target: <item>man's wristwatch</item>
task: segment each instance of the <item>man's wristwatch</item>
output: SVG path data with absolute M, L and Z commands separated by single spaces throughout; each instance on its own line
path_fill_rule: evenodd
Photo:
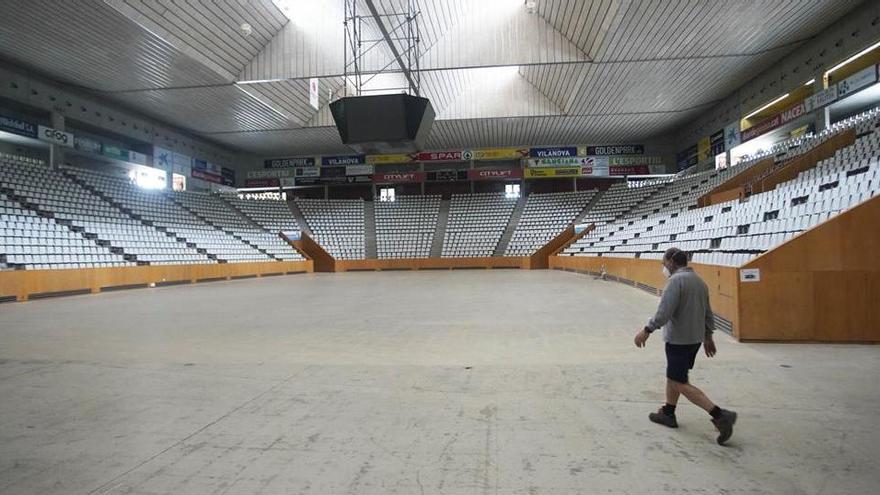
M 648 334 L 650 335 L 654 330 L 650 329 L 649 327 L 645 326 L 643 330 Z

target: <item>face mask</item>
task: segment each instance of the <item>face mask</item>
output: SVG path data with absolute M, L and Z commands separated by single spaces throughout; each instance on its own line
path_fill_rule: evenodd
M 671 274 L 667 267 L 665 265 L 663 266 L 662 267 L 662 273 L 663 273 L 665 277 L 669 278 L 671 275 Z

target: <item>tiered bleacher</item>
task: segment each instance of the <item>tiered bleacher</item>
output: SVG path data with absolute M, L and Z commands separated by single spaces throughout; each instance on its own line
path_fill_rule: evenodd
M 0 233 L 0 261 L 5 269 L 49 269 L 110 267 L 135 265 L 120 254 L 112 252 L 108 246 L 100 244 L 71 225 L 59 223 L 74 217 L 80 208 L 100 210 L 100 205 L 92 202 L 75 189 L 66 187 L 55 177 L 55 173 L 40 161 L 8 154 L 0 154 Z M 22 202 L 34 206 L 35 210 L 24 206 Z M 15 201 L 10 195 L 22 201 Z
M 518 199 L 508 198 L 502 193 L 479 193 L 475 194 L 455 194 L 451 197 L 449 213 L 442 250 L 441 257 L 487 257 L 492 256 L 509 221 Z
M 113 177 L 89 170 L 74 168 L 66 168 L 68 172 L 98 193 L 125 210 L 136 219 L 143 221 L 163 232 L 168 232 L 185 245 L 198 250 L 221 262 L 238 262 L 271 261 L 270 257 L 242 241 L 210 225 L 173 202 L 160 191 L 150 191 L 139 188 L 126 179 Z
M 562 232 L 577 219 L 598 191 L 592 190 L 586 191 L 540 194 L 532 194 L 528 196 L 524 209 L 505 253 L 506 256 L 527 256 L 532 254 Z
M 438 215 L 442 196 L 436 195 L 414 196 L 397 196 L 394 201 L 374 201 L 377 254 L 378 259 L 411 258 L 425 258 L 429 257 L 438 219 Z
M 736 200 L 703 208 L 695 208 L 694 191 L 706 190 L 706 176 L 712 184 L 711 173 L 696 174 L 675 181 L 668 190 L 675 191 L 674 195 L 664 196 L 663 202 L 645 201 L 652 206 L 637 208 L 625 218 L 611 224 L 601 225 L 566 249 L 562 255 L 660 259 L 666 248 L 675 246 L 692 253 L 693 262 L 732 266 L 739 266 L 825 220 L 876 195 L 880 189 L 880 135 L 877 131 L 878 117 L 873 111 L 869 117 L 850 119 L 850 126 L 857 126 L 861 137 L 852 145 L 838 150 L 833 157 L 819 162 L 815 168 L 800 173 L 796 179 L 780 184 L 773 190 L 750 196 L 743 202 Z M 812 141 L 807 145 L 792 146 L 798 152 L 786 154 L 790 158 L 816 146 L 818 142 Z
M 267 255 L 272 259 L 287 261 L 300 261 L 304 259 L 297 251 L 279 236 L 277 232 L 273 234 L 247 219 L 214 194 L 194 192 L 174 192 L 170 197 L 176 202 L 209 224 Z
M 332 256 L 337 259 L 365 259 L 364 212 L 364 200 L 341 200 L 337 199 L 325 200 L 296 198 L 295 203 L 302 213 L 316 241 Z
M 219 197 L 269 233 L 278 233 L 286 231 L 299 231 L 300 227 L 289 208 L 286 201 L 273 199 L 243 199 L 233 195 L 224 194 Z
M 615 220 L 657 190 L 662 184 L 654 184 L 632 187 L 628 182 L 614 182 L 602 195 L 583 219 L 583 223 L 593 223 L 600 225 Z

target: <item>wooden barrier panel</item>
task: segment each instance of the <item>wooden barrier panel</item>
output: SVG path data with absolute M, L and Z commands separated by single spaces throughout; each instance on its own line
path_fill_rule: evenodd
M 848 342 L 880 342 L 880 197 L 875 197 L 811 229 L 746 264 L 743 268 L 759 269 L 760 281 L 739 283 L 741 309 L 741 338 L 745 340 Z
M 269 262 L 209 264 L 189 265 L 159 265 L 128 267 L 52 270 L 28 270 L 0 272 L 0 297 L 14 297 L 21 302 L 35 295 L 84 291 L 95 293 L 108 288 L 179 282 L 191 283 L 203 280 L 225 280 L 238 277 L 259 276 L 269 274 L 281 274 L 313 272 L 313 261 L 298 261 L 282 262 Z
M 561 248 L 571 243 L 576 236 L 574 227 L 572 224 L 562 232 L 532 254 L 529 258 L 528 269 L 547 269 L 549 266 L 549 256 L 553 255 Z
M 314 271 L 319 272 L 336 272 L 336 260 L 319 244 L 304 232 L 300 232 L 300 240 L 288 241 L 308 259 L 314 261 Z
M 735 189 L 739 189 L 755 180 L 758 177 L 768 172 L 774 165 L 774 159 L 770 157 L 757 162 L 746 170 L 732 177 L 724 183 L 720 184 L 708 192 L 698 199 L 698 204 L 701 208 L 729 200 L 720 201 L 716 201 L 715 196 L 720 195 L 719 198 L 726 197 L 719 194 Z
M 606 274 L 624 282 L 659 294 L 666 283 L 659 260 L 649 260 L 621 258 L 563 256 L 551 256 L 550 261 L 550 268 L 586 272 L 600 273 L 604 267 Z M 737 280 L 737 269 L 733 267 L 697 264 L 690 265 L 698 273 L 708 286 L 712 308 L 715 313 L 730 322 L 735 337 L 739 338 L 739 327 Z M 645 315 L 646 321 L 652 315 Z
M 745 191 L 744 187 L 740 186 L 732 189 L 714 194 L 711 195 L 710 204 L 719 204 L 735 200 L 740 200 L 744 199 L 745 195 Z
M 529 269 L 529 257 L 476 257 L 474 258 L 424 258 L 402 259 L 374 259 L 352 260 L 336 260 L 336 272 L 367 270 L 410 270 L 429 269 L 498 268 L 516 268 Z

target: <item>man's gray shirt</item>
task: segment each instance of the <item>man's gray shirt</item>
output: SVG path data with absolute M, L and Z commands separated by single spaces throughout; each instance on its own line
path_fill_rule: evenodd
M 713 333 L 715 327 L 713 314 L 710 306 L 707 286 L 703 281 L 691 268 L 684 267 L 677 270 L 668 280 L 656 314 L 649 322 L 647 326 L 652 331 L 664 326 L 663 338 L 667 343 L 682 345 L 701 343 Z

